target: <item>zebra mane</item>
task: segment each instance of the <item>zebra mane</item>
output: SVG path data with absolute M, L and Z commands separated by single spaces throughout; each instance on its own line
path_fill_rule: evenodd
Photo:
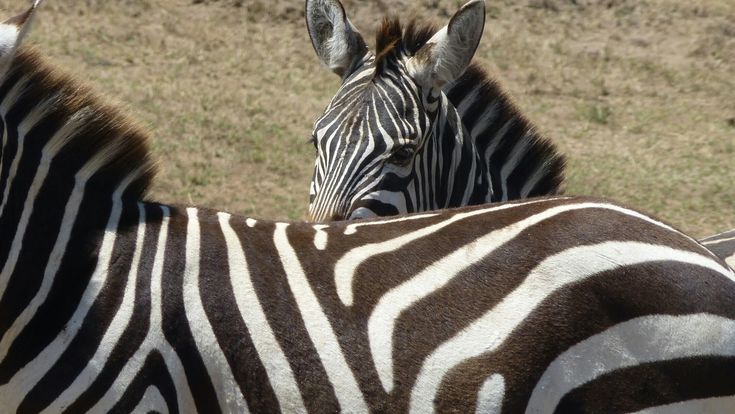
M 375 71 L 374 78 L 381 75 L 385 62 L 397 59 L 402 55 L 413 56 L 433 35 L 437 30 L 433 24 L 427 23 L 418 24 L 414 19 L 410 21 L 404 30 L 398 17 L 385 17 L 376 34 L 376 46 Z
M 500 168 L 511 156 L 514 149 L 520 148 L 525 152 L 521 164 L 515 169 L 522 171 L 536 170 L 543 177 L 528 196 L 557 194 L 563 192 L 564 172 L 566 164 L 565 157 L 560 153 L 553 142 L 539 133 L 536 127 L 517 106 L 496 80 L 491 77 L 479 64 L 473 62 L 460 77 L 443 88 L 444 92 L 449 100 L 457 109 L 465 126 L 470 133 L 477 147 L 488 155 L 488 164 L 491 169 Z M 492 175 L 499 172 L 491 170 Z
M 501 168 L 517 147 L 526 152 L 516 170 L 538 175 L 540 181 L 527 196 L 556 194 L 561 192 L 564 180 L 565 158 L 558 151 L 553 142 L 539 133 L 533 123 L 529 121 L 499 84 L 481 67 L 476 63 L 472 63 L 461 77 L 444 86 L 443 90 L 449 100 L 459 112 L 463 123 L 472 136 L 476 146 L 487 155 L 491 174 L 497 177 L 501 172 L 492 170 Z M 420 24 L 412 19 L 404 30 L 398 17 L 384 18 L 381 26 L 376 33 L 376 53 L 374 78 L 381 75 L 389 62 L 395 61 L 403 56 L 412 56 L 438 31 L 434 25 L 427 23 Z
M 26 122 L 26 141 L 33 140 L 33 147 L 44 147 L 44 157 L 50 157 L 45 151 L 57 153 L 58 157 L 46 162 L 50 164 L 49 178 L 62 180 L 74 177 L 88 180 L 91 191 L 102 195 L 112 193 L 123 180 L 129 181 L 127 189 L 121 196 L 127 199 L 142 200 L 154 179 L 156 168 L 149 149 L 149 134 L 120 110 L 105 102 L 88 87 L 47 61 L 33 48 L 23 46 L 16 52 L 11 65 L 0 86 L 0 95 L 4 120 L 14 116 L 23 119 L 19 131 Z

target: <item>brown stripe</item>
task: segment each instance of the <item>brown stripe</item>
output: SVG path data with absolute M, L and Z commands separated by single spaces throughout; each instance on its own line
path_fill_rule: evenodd
M 80 394 L 77 400 L 66 409 L 67 413 L 86 412 L 94 406 L 105 394 L 120 374 L 122 369 L 129 361 L 142 343 L 150 328 L 151 294 L 151 278 L 161 226 L 162 210 L 154 205 L 146 206 L 146 231 L 137 278 L 135 305 L 132 316 L 125 330 L 102 367 L 98 376 L 84 392 Z M 72 353 L 66 361 L 71 361 L 75 359 L 80 363 L 86 365 L 93 355 L 94 349 L 90 354 L 80 355 L 72 350 L 78 348 L 73 344 L 68 348 Z M 103 292 L 101 302 L 108 302 L 112 300 L 122 300 L 123 292 Z M 101 323 L 94 318 L 87 318 L 85 325 L 90 324 L 103 332 L 109 327 L 109 322 Z M 108 315 L 111 319 L 114 315 L 111 309 L 98 310 L 93 308 L 89 316 Z M 117 261 L 112 266 L 111 279 L 123 279 L 120 275 L 125 274 L 123 269 L 117 269 Z M 59 381 L 63 376 L 57 374 L 52 370 L 44 379 L 50 382 Z M 90 334 L 83 327 L 77 337 L 89 339 Z M 137 210 L 137 206 L 131 203 L 126 208 L 132 210 Z M 134 240 L 136 229 L 127 235 Z M 75 370 L 71 381 L 79 374 Z M 38 388 L 44 388 L 40 384 Z M 32 400 L 30 394 L 28 400 Z
M 278 254 L 273 243 L 273 233 L 275 228 L 273 223 L 258 223 L 253 229 L 247 226 L 244 219 L 233 217 L 230 224 L 239 237 L 247 258 L 253 284 L 269 323 L 290 365 L 297 383 L 301 391 L 306 408 L 311 412 L 339 412 L 339 405 L 323 366 L 307 332 L 298 308 L 285 276 Z
M 506 396 L 503 406 L 509 412 L 523 411 L 535 385 L 551 362 L 569 347 L 624 321 L 652 314 L 680 315 L 694 313 L 709 313 L 735 319 L 735 292 L 730 281 L 720 274 L 689 265 L 666 263 L 647 263 L 601 273 L 591 278 L 563 289 L 549 296 L 515 331 L 508 340 L 493 353 L 469 360 L 455 368 L 446 378 L 439 396 L 440 406 L 446 408 L 460 404 L 466 408 L 473 408 L 481 384 L 490 374 L 499 373 L 505 377 Z
M 215 212 L 207 210 L 199 210 L 199 219 L 201 228 L 200 267 L 207 270 L 201 272 L 199 286 L 202 302 L 208 319 L 219 344 L 227 360 L 241 391 L 249 405 L 255 411 L 280 412 L 280 408 L 273 390 L 269 382 L 262 362 L 259 358 L 238 308 L 231 285 L 226 243 Z
M 172 206 L 169 224 L 169 235 L 165 251 L 164 268 L 162 278 L 162 327 L 166 338 L 178 355 L 183 365 L 188 383 L 198 412 L 216 413 L 220 411 L 214 388 L 193 337 L 186 315 L 182 288 L 185 263 L 186 241 L 188 219 L 186 211 Z

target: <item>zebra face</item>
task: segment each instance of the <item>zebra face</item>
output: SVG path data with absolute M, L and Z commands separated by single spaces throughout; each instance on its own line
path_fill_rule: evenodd
M 429 102 L 420 88 L 406 72 L 404 62 L 399 61 L 376 76 L 375 59 L 372 53 L 368 53 L 360 67 L 347 77 L 323 115 L 315 121 L 312 137 L 317 153 L 310 194 L 310 216 L 315 221 L 368 217 L 378 214 L 389 215 L 407 212 L 406 194 L 401 189 L 407 189 L 421 159 L 421 152 L 436 115 L 436 105 Z M 381 200 L 391 200 L 387 204 Z
M 385 20 L 377 35 L 375 52 L 369 51 L 361 36 L 347 18 L 343 6 L 336 0 L 306 0 L 307 27 L 315 50 L 323 63 L 342 78 L 342 85 L 322 115 L 315 122 L 311 140 L 316 147 L 317 155 L 310 191 L 309 217 L 314 221 L 328 221 L 400 214 L 416 211 L 418 202 L 425 207 L 428 196 L 424 190 L 437 172 L 432 170 L 433 159 L 446 143 L 440 142 L 437 119 L 446 107 L 446 98 L 441 91 L 442 86 L 458 77 L 468 66 L 481 36 L 484 23 L 484 1 L 473 0 L 453 16 L 448 25 L 439 31 L 410 24 L 403 30 L 398 20 Z M 448 142 L 447 146 L 455 146 L 457 142 Z

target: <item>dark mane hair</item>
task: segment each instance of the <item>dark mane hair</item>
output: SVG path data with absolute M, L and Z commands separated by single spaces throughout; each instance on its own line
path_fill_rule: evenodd
M 528 167 L 539 166 L 545 173 L 543 178 L 530 195 L 548 195 L 562 192 L 566 162 L 564 156 L 559 153 L 552 141 L 540 134 L 535 127 L 518 108 L 498 82 L 476 63 L 472 63 L 462 76 L 443 88 L 450 102 L 458 109 L 465 99 L 472 99 L 471 103 L 464 103 L 465 110 L 461 114 L 463 123 L 470 129 L 481 117 L 486 116 L 487 109 L 493 105 L 496 109 L 491 121 L 483 131 L 478 131 L 472 137 L 478 147 L 484 149 L 494 144 L 496 149 L 488 162 L 492 169 L 495 164 L 493 158 L 502 161 L 503 157 L 507 157 L 516 145 L 527 145 L 527 151 L 524 161 Z M 376 52 L 374 77 L 380 76 L 388 63 L 402 55 L 413 56 L 438 30 L 434 25 L 411 20 L 404 29 L 397 17 L 384 19 L 376 34 Z M 510 132 L 498 137 L 491 131 L 497 131 L 510 120 L 513 124 Z M 533 174 L 534 170 L 527 173 Z
M 376 72 L 375 76 L 379 76 L 384 62 L 398 57 L 401 53 L 412 56 L 436 33 L 437 29 L 433 24 L 427 23 L 418 24 L 414 19 L 410 21 L 404 30 L 398 17 L 385 17 L 379 29 L 376 31 L 376 56 L 375 60 Z
M 49 180 L 70 180 L 81 171 L 82 166 L 94 161 L 99 167 L 88 185 L 95 193 L 105 196 L 112 193 L 124 178 L 134 176 L 123 197 L 127 199 L 142 200 L 155 177 L 156 167 L 150 153 L 148 132 L 119 110 L 104 102 L 88 87 L 47 61 L 33 48 L 25 46 L 18 50 L 0 88 L 0 96 L 5 96 L 20 82 L 25 82 L 25 86 L 17 97 L 11 114 L 45 104 L 44 115 L 28 133 L 39 147 L 51 141 L 50 132 L 57 132 L 65 125 L 73 123 L 72 132 L 58 143 L 58 158 L 53 161 L 49 176 Z

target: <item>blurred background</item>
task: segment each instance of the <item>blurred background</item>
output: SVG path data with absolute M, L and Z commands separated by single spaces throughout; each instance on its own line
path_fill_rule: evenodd
M 500 81 L 519 106 L 547 137 L 551 138 L 569 158 L 566 193 L 609 197 L 653 214 L 698 237 L 735 227 L 735 0 L 701 0 L 693 3 L 674 0 L 487 0 L 487 29 L 475 59 Z M 315 150 L 307 142 L 313 122 L 336 91 L 340 81 L 318 63 L 306 33 L 301 0 L 47 0 L 30 40 L 57 63 L 89 83 L 151 129 L 161 170 L 151 198 L 161 202 L 202 205 L 265 218 L 304 218 Z M 368 42 L 374 42 L 374 29 L 385 14 L 397 14 L 405 20 L 414 17 L 444 24 L 463 2 L 442 0 L 345 0 L 346 11 Z M 8 17 L 22 11 L 30 1 L 0 0 L 0 8 Z

